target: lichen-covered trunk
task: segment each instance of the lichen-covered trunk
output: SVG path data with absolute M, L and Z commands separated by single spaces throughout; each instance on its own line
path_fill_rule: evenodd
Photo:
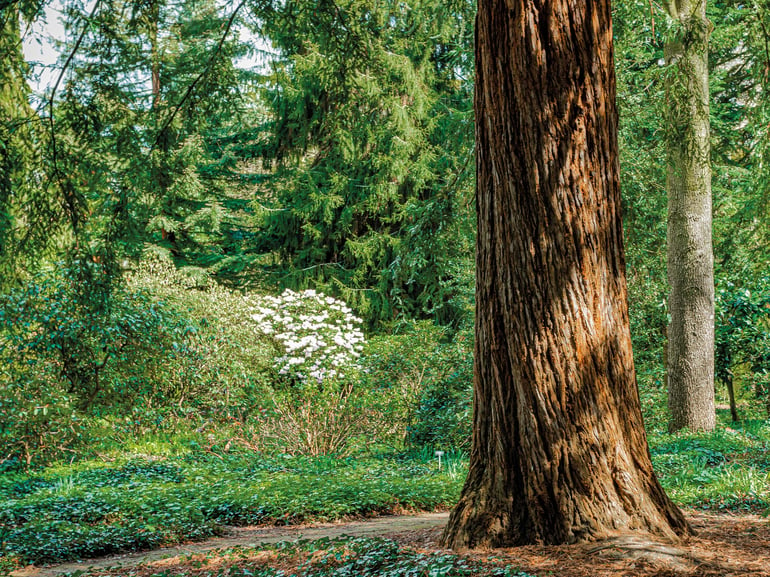
M 669 407 L 671 412 L 670 429 L 714 430 L 715 424 L 714 385 L 714 297 L 711 182 L 709 130 L 708 43 L 710 24 L 706 18 L 706 0 L 673 0 L 667 7 L 676 24 L 666 47 L 666 58 L 669 69 L 666 86 L 666 117 L 668 159 L 667 174 L 668 208 L 667 241 L 667 261 L 669 288 L 668 366 L 667 370 Z
M 26 227 L 23 222 L 27 220 L 25 210 L 42 208 L 43 203 L 31 193 L 35 190 L 35 183 L 37 152 L 35 143 L 39 141 L 39 134 L 33 133 L 37 125 L 34 121 L 36 115 L 28 101 L 29 91 L 25 75 L 26 67 L 22 51 L 23 42 L 20 26 L 20 8 L 16 3 L 0 8 L 0 288 L 10 286 L 16 279 L 22 255 L 18 253 L 20 239 L 18 232 Z
M 642 420 L 631 349 L 620 216 L 615 89 L 609 0 L 480 0 L 477 18 L 476 69 L 477 208 L 478 212 L 474 431 L 469 476 L 442 540 L 453 548 L 510 546 L 531 543 L 568 543 L 636 529 L 673 538 L 690 530 L 679 510 L 669 501 L 654 475 Z

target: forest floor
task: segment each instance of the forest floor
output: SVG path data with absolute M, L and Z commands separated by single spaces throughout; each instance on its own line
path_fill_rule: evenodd
M 490 551 L 477 551 L 464 555 L 469 559 L 480 563 L 479 567 L 512 565 L 529 575 L 563 577 L 700 577 L 735 576 L 770 577 L 770 520 L 755 514 L 745 514 L 704 512 L 689 509 L 686 515 L 698 535 L 674 546 L 651 542 L 636 538 L 620 538 L 594 543 L 563 546 L 530 546 Z M 114 556 L 46 567 L 30 566 L 11 574 L 16 577 L 52 577 L 85 570 L 84 576 L 125 576 L 148 577 L 159 573 L 179 575 L 202 575 L 213 567 L 247 563 L 281 568 L 285 575 L 293 575 L 299 566 L 307 566 L 309 553 L 282 555 L 278 551 L 259 549 L 261 545 L 304 539 L 336 538 L 345 535 L 353 537 L 382 537 L 396 541 L 401 547 L 428 553 L 440 550 L 438 542 L 449 513 L 427 513 L 410 516 L 389 516 L 360 521 L 286 527 L 254 527 L 234 528 L 224 537 L 147 552 Z

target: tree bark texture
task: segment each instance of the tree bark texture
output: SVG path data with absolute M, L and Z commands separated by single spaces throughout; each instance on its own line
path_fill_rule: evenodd
M 667 236 L 667 261 L 669 288 L 668 400 L 671 414 L 670 429 L 714 430 L 715 424 L 714 385 L 714 297 L 711 182 L 709 128 L 708 44 L 711 24 L 706 18 L 706 0 L 671 0 L 667 8 L 677 24 L 666 46 L 666 60 L 669 67 L 666 86 L 667 136 L 668 163 L 667 171 L 668 211 Z
M 474 429 L 469 476 L 442 538 L 452 548 L 499 547 L 535 543 L 570 543 L 628 531 L 646 531 L 673 539 L 690 530 L 680 511 L 669 501 L 654 475 L 642 419 L 631 349 L 620 216 L 614 71 L 609 0 L 480 0 L 476 32 L 476 74 L 477 206 L 478 210 Z

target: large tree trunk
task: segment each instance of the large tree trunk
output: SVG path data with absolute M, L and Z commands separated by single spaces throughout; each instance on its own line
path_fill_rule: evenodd
M 667 171 L 668 209 L 667 243 L 670 325 L 668 331 L 668 387 L 671 416 L 670 429 L 714 430 L 715 424 L 714 385 L 714 297 L 709 126 L 708 47 L 710 24 L 706 17 L 706 0 L 670 0 L 667 8 L 677 24 L 666 46 L 666 60 L 670 67 L 666 88 L 668 166 Z
M 478 213 L 474 430 L 469 477 L 442 539 L 451 548 L 512 546 L 529 543 L 568 543 L 636 529 L 673 538 L 690 530 L 680 511 L 669 501 L 654 475 L 642 420 L 630 340 L 618 183 L 617 122 L 609 0 L 480 0 L 477 19 L 476 68 L 477 209 Z

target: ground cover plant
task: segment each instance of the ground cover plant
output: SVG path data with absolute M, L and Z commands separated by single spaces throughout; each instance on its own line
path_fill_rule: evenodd
M 349 459 L 276 456 L 243 453 L 218 455 L 191 453 L 183 456 L 153 460 L 133 459 L 110 462 L 85 461 L 71 466 L 53 467 L 36 473 L 6 474 L 0 481 L 0 544 L 2 555 L 24 563 L 46 563 L 156 547 L 188 540 L 197 540 L 219 534 L 226 525 L 295 524 L 310 521 L 324 521 L 409 510 L 430 510 L 450 507 L 457 498 L 465 470 L 450 459 L 439 470 L 437 462 L 417 458 L 389 456 Z
M 288 575 L 299 577 L 353 577 L 382 576 L 386 577 L 407 576 L 450 577 L 480 576 L 487 577 L 534 577 L 514 566 L 504 564 L 491 557 L 487 560 L 472 559 L 444 551 L 428 552 L 401 546 L 395 540 L 381 538 L 341 537 L 333 539 L 303 540 L 294 543 L 284 542 L 264 547 L 239 547 L 226 550 L 216 550 L 204 555 L 191 555 L 178 559 L 173 569 L 162 569 L 149 567 L 121 568 L 102 570 L 100 574 L 127 577 L 170 577 L 174 575 L 187 575 L 199 577 L 227 576 L 232 577 L 276 577 Z
M 770 510 L 770 423 L 764 420 L 722 426 L 712 434 L 686 433 L 677 435 L 651 434 L 651 451 L 655 468 L 667 493 L 680 504 L 706 510 L 739 512 L 753 511 L 767 514 Z
M 415 510 L 447 509 L 455 503 L 468 466 L 461 453 L 444 455 L 441 470 L 432 451 L 337 458 L 278 455 L 272 456 L 239 450 L 230 452 L 208 451 L 189 445 L 186 453 L 86 461 L 27 472 L 7 473 L 0 478 L 0 541 L 6 564 L 46 563 L 91 557 L 117 552 L 147 549 L 188 540 L 198 540 L 220 534 L 226 526 L 262 524 L 284 525 Z M 679 433 L 675 434 L 653 433 L 650 438 L 653 462 L 665 489 L 678 504 L 694 509 L 721 512 L 751 512 L 766 514 L 770 509 L 770 425 L 764 421 L 751 421 L 739 426 L 722 426 L 712 434 Z

